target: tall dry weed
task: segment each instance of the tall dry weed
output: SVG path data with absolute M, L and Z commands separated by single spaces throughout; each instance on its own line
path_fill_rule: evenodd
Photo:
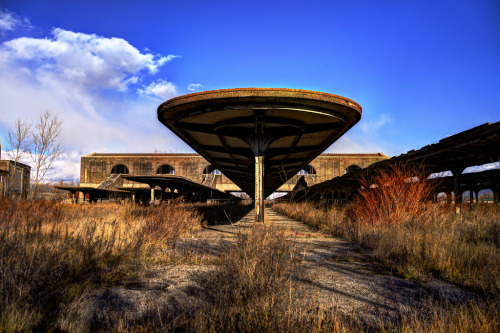
M 112 284 L 116 280 L 133 272 L 140 262 L 165 247 L 173 244 L 180 235 L 200 225 L 201 219 L 199 214 L 191 210 L 179 207 L 140 208 L 113 204 L 99 205 L 69 205 L 51 201 L 18 201 L 2 197 L 0 201 L 0 331 L 43 330 L 51 330 L 57 328 L 57 321 L 65 316 L 65 307 L 92 285 Z
M 427 220 L 428 211 L 425 207 L 426 203 L 431 196 L 437 184 L 436 182 L 431 182 L 427 180 L 428 174 L 425 170 L 418 168 L 413 168 L 403 165 L 393 166 L 387 172 L 381 172 L 374 176 L 369 178 L 361 179 L 359 184 L 363 187 L 358 193 L 353 203 L 349 208 L 348 213 L 352 215 L 352 222 L 358 224 L 369 224 L 374 225 L 381 224 L 393 226 L 394 225 L 410 219 L 417 220 L 423 223 Z

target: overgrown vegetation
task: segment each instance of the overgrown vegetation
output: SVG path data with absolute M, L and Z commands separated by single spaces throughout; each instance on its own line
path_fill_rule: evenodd
M 162 206 L 154 208 L 109 204 L 103 205 L 81 205 L 75 206 L 49 201 L 19 201 L 3 198 L 0 202 L 0 331 L 14 331 L 55 328 L 56 320 L 65 316 L 64 308 L 88 288 L 98 285 L 109 285 L 128 275 L 132 274 L 141 263 L 165 247 L 174 245 L 179 236 L 201 225 L 201 216 L 194 211 L 183 207 Z
M 315 281 L 315 277 L 306 275 L 292 239 L 287 239 L 283 230 L 257 225 L 221 244 L 222 257 L 214 262 L 178 258 L 179 239 L 204 224 L 218 223 L 228 217 L 234 221 L 247 212 L 248 207 L 239 205 L 195 206 L 178 202 L 153 208 L 118 204 L 71 205 L 50 201 L 0 199 L 0 331 L 20 331 L 73 330 L 79 327 L 73 320 L 71 311 L 78 307 L 80 297 L 92 290 L 105 290 L 139 274 L 150 264 L 171 265 L 190 263 L 203 268 L 190 276 L 197 286 L 192 291 L 197 301 L 188 306 L 170 302 L 165 292 L 165 304 L 155 304 L 141 317 L 108 316 L 105 322 L 97 320 L 92 329 L 98 331 L 150 331 L 229 332 L 267 331 L 306 332 L 496 332 L 500 329 L 499 300 L 499 208 L 488 205 L 479 205 L 458 215 L 445 206 L 426 203 L 424 195 L 414 198 L 417 203 L 382 197 L 391 190 L 381 185 L 363 193 L 357 202 L 345 208 L 331 207 L 327 209 L 309 203 L 273 205 L 275 209 L 330 233 L 348 238 L 372 250 L 375 256 L 407 276 L 424 280 L 431 274 L 491 296 L 453 304 L 430 298 L 420 311 L 410 313 L 401 311 L 399 318 L 380 317 L 368 321 L 359 313 L 343 313 L 332 303 L 330 307 L 319 306 L 318 300 L 299 285 Z M 412 195 L 411 187 L 420 183 L 396 181 L 393 186 L 402 186 L 400 195 Z M 386 178 L 378 184 L 387 184 Z M 379 191 L 377 198 L 370 196 Z M 396 210 L 387 209 L 391 204 Z
M 398 167 L 390 173 L 378 175 L 372 179 L 364 181 L 366 190 L 361 191 L 354 202 L 346 207 L 330 206 L 308 203 L 277 203 L 272 207 L 279 212 L 336 235 L 352 240 L 373 251 L 375 257 L 396 268 L 405 276 L 425 279 L 429 274 L 488 295 L 500 296 L 500 207 L 492 205 L 477 205 L 472 208 L 464 207 L 462 214 L 456 214 L 455 210 L 445 205 L 431 203 L 426 200 L 433 189 L 431 183 L 426 181 L 415 181 L 415 175 L 421 179 L 426 179 L 425 175 L 416 171 Z
M 500 292 L 500 207 L 481 203 L 470 208 L 463 205 L 462 214 L 457 214 L 453 206 L 432 203 L 427 200 L 434 187 L 430 182 L 417 180 L 426 178 L 424 173 L 401 167 L 388 172 L 363 181 L 364 188 L 350 205 L 344 207 L 336 206 L 327 206 L 323 203 L 277 203 L 273 207 L 276 211 L 308 224 L 331 234 L 349 239 L 372 251 L 375 258 L 394 268 L 401 274 L 408 278 L 414 278 L 423 282 L 433 276 L 473 290 L 481 294 L 481 300 L 459 304 L 433 304 L 426 310 L 410 316 L 403 316 L 393 327 L 395 331 L 415 332 L 444 331 L 462 332 L 471 331 L 493 332 L 499 329 L 499 313 L 490 309 L 498 309 Z

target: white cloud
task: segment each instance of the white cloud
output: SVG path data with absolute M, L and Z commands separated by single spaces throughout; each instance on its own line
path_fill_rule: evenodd
M 18 38 L 0 44 L 0 129 L 5 129 L 0 135 L 6 141 L 6 129 L 11 128 L 17 117 L 34 121 L 43 110 L 48 109 L 58 113 L 63 121 L 63 142 L 66 152 L 55 164 L 53 179 L 68 179 L 79 178 L 80 156 L 95 152 L 151 152 L 155 150 L 176 150 L 193 151 L 158 121 L 156 111 L 158 101 L 137 92 L 137 84 L 151 80 L 159 68 L 177 56 L 155 55 L 148 51 L 140 52 L 125 40 L 117 38 L 106 38 L 91 34 L 77 33 L 60 29 L 54 29 L 51 36 L 45 39 L 27 38 Z M 161 80 L 147 86 L 144 90 L 155 96 L 167 99 L 177 94 L 177 89 L 173 83 Z
M 138 89 L 139 93 L 146 96 L 158 97 L 161 99 L 166 100 L 174 97 L 178 95 L 176 86 L 172 83 L 165 80 L 161 80 L 151 83 L 150 85 L 146 86 L 141 89 Z
M 383 114 L 379 116 L 379 118 L 373 121 L 367 120 L 362 120 L 359 125 L 362 131 L 366 134 L 370 134 L 375 132 L 385 125 L 391 123 L 391 119 L 389 115 L 387 114 Z
M 203 87 L 203 85 L 198 83 L 194 84 L 195 83 L 192 83 L 188 85 L 187 89 L 194 92 L 195 91 L 198 89 Z
M 15 29 L 13 28 L 21 23 L 18 19 L 16 19 L 12 13 L 6 12 L 0 10 L 0 31 L 11 31 Z
M 137 75 L 144 73 L 155 74 L 161 66 L 177 57 L 173 55 L 165 56 L 160 56 L 149 53 L 143 53 L 123 39 L 119 38 L 108 38 L 92 34 L 78 33 L 57 28 L 52 31 L 52 38 L 41 39 L 24 37 L 5 42 L 0 49 L 0 59 L 10 65 L 22 65 L 32 70 L 36 78 L 42 83 L 49 83 L 56 78 L 60 80 L 71 81 L 72 84 L 78 84 L 90 89 L 103 88 L 114 89 L 121 91 L 126 90 L 129 85 L 138 81 Z
M 356 137 L 356 139 L 352 139 L 353 135 L 348 134 L 343 136 L 329 147 L 324 153 L 375 153 L 382 152 L 387 154 L 387 149 L 372 142 L 374 141 L 366 140 L 362 137 Z
M 500 169 L 500 162 L 494 162 L 490 163 L 476 166 L 472 166 L 467 168 L 462 172 L 464 173 L 470 173 L 479 172 L 497 169 Z
M 384 130 L 384 125 L 391 123 L 391 118 L 389 114 L 375 115 L 371 115 L 367 114 L 368 117 L 362 118 L 360 122 L 356 125 L 329 147 L 326 151 L 328 153 L 376 153 L 381 152 L 389 156 L 402 154 L 400 153 L 406 150 L 397 142 L 389 142 L 383 139 L 382 131 Z
M 79 180 L 80 171 L 80 159 L 81 155 L 76 151 L 71 151 L 64 153 L 58 158 L 54 160 L 51 170 L 48 171 L 44 180 L 43 181 L 75 180 Z M 33 155 L 27 154 L 18 162 L 31 166 L 31 176 L 34 177 L 35 175 L 33 159 Z M 2 151 L 2 159 L 9 159 L 9 152 L 12 156 L 16 153 L 13 151 Z
M 61 155 L 59 158 L 54 161 L 53 166 L 53 170 L 58 172 L 52 173 L 52 181 L 61 180 L 67 181 L 76 180 L 78 181 L 80 177 L 80 162 L 81 154 L 77 151 L 71 151 Z

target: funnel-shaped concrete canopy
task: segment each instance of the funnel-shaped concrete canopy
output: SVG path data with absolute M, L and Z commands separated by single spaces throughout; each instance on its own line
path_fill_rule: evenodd
M 357 122 L 361 117 L 361 108 L 356 102 L 340 96 L 318 92 L 294 89 L 268 88 L 242 88 L 210 91 L 185 95 L 168 100 L 158 107 L 158 119 L 216 167 L 244 191 L 256 199 L 261 200 L 274 191 L 322 152 Z

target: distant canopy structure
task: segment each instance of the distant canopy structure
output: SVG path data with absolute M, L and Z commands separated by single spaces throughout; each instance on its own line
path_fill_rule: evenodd
M 256 221 L 264 221 L 264 199 L 297 173 L 340 137 L 361 118 L 361 107 L 356 102 L 340 96 L 319 92 L 293 89 L 271 88 L 244 88 L 209 91 L 191 94 L 174 98 L 165 102 L 158 107 L 158 119 L 254 199 Z

